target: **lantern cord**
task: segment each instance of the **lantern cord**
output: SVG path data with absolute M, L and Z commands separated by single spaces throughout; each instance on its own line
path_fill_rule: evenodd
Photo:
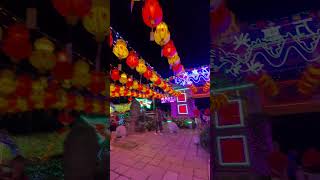
M 101 58 L 102 44 L 100 43 L 98 43 L 97 51 L 96 58 L 95 63 L 96 61 L 96 70 L 99 71 L 100 69 Z

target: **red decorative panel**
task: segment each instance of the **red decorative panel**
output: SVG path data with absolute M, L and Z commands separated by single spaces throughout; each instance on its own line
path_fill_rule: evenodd
M 229 101 L 229 104 L 221 108 L 216 114 L 215 121 L 216 119 L 216 128 L 221 128 L 236 127 L 240 127 L 244 125 L 243 108 L 240 100 L 231 100 L 233 101 Z
M 177 97 L 177 102 L 186 102 L 187 97 L 186 99 L 186 93 L 181 93 L 181 95 Z
M 179 104 L 178 107 L 178 114 L 188 114 L 188 108 L 187 104 Z
M 220 165 L 225 166 L 230 165 L 234 165 L 238 166 L 243 165 L 249 165 L 249 160 L 248 153 L 247 144 L 245 136 L 227 136 L 225 137 L 218 137 L 218 142 L 217 140 L 218 145 L 219 161 Z

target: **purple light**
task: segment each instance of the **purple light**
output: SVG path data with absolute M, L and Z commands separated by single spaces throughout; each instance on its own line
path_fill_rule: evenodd
M 181 73 L 173 78 L 174 79 L 174 83 L 182 86 L 186 86 L 191 84 L 200 85 L 201 85 L 209 81 L 210 81 L 210 70 L 209 66 L 203 66 L 203 67 L 191 69 L 186 70 L 184 73 Z
M 161 99 L 161 103 L 164 103 L 162 104 L 167 103 L 172 103 L 176 101 L 176 98 L 174 97 L 166 97 Z

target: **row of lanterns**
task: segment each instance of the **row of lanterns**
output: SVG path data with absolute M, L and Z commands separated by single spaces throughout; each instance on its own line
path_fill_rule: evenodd
M 90 98 L 88 98 L 78 95 L 69 94 L 64 91 L 57 91 L 55 92 L 51 91 L 47 91 L 38 95 L 34 94 L 30 96 L 26 97 L 19 97 L 15 96 L 5 97 L 0 97 L 0 112 L 5 113 L 11 113 L 26 112 L 31 111 L 37 109 L 37 110 L 46 109 L 52 109 L 65 110 L 65 109 L 88 113 L 89 114 L 105 114 L 107 111 L 107 104 L 105 104 L 105 101 L 97 100 Z
M 158 0 L 146 0 L 142 9 L 142 12 L 143 20 L 146 25 L 152 29 L 150 36 L 150 40 L 154 41 L 159 45 L 162 47 L 162 55 L 168 59 L 168 62 L 175 74 L 180 74 L 178 73 L 184 72 L 184 68 L 181 62 L 175 46 L 173 42 L 170 38 L 170 32 L 166 23 L 162 21 L 163 19 L 163 14 L 161 6 Z M 155 31 L 153 32 L 154 27 Z
M 41 74 L 45 74 L 50 72 L 54 79 L 60 82 L 63 87 L 66 88 L 76 87 L 77 88 L 88 88 L 88 90 L 94 94 L 100 94 L 105 92 L 106 88 L 106 74 L 98 71 L 90 71 L 90 67 L 88 63 L 84 60 L 79 60 L 74 63 L 71 63 L 70 59 L 67 54 L 67 53 L 63 51 L 59 52 L 55 52 L 55 45 L 48 38 L 44 37 L 38 39 L 33 43 L 34 49 L 32 52 L 32 47 L 29 39 L 30 37 L 28 29 L 22 24 L 14 24 L 8 27 L 5 39 L 4 38 L 2 49 L 5 55 L 11 58 L 14 63 L 18 63 L 22 60 L 29 58 L 29 63 Z M 13 86 L 12 82 L 10 87 L 14 87 Z M 1 87 L 4 88 L 10 88 L 9 87 Z
M 5 99 L 14 96 L 20 99 L 28 99 L 32 102 L 35 103 L 35 107 L 44 108 L 50 106 L 56 102 L 58 98 L 62 98 L 64 97 L 62 92 L 64 91 L 58 81 L 54 80 L 48 80 L 47 77 L 41 77 L 37 79 L 33 80 L 31 76 L 25 74 L 17 76 L 12 71 L 8 70 L 2 70 L 0 73 L 0 82 L 2 85 L 0 88 L 0 97 Z M 104 91 L 98 91 L 100 82 L 98 83 L 93 78 L 88 88 L 91 92 L 94 91 L 106 95 L 106 80 L 103 84 L 104 88 Z M 91 76 L 95 76 L 93 73 Z
M 145 61 L 141 58 L 139 58 L 138 54 L 134 51 L 128 51 L 127 43 L 122 39 L 118 39 L 113 47 L 113 52 L 118 59 L 122 60 L 126 59 L 126 63 L 131 69 L 135 69 L 139 74 L 148 80 L 150 80 L 154 85 L 159 87 L 171 95 L 176 95 L 179 93 L 175 91 L 174 91 L 170 85 L 163 79 L 149 66 L 147 66 Z M 111 78 L 113 81 L 117 81 L 123 79 L 127 79 L 125 78 L 121 78 L 121 76 L 126 77 L 125 73 L 120 75 L 120 73 L 118 69 L 113 69 L 111 72 Z
M 83 27 L 92 34 L 96 37 L 97 42 L 102 42 L 105 38 L 105 36 L 109 33 L 110 21 L 110 0 L 76 0 L 78 1 L 70 0 L 52 0 L 53 5 L 60 15 L 66 18 L 66 22 L 71 25 L 75 25 L 80 18 L 82 21 Z
M 116 68 L 113 68 L 111 71 L 110 75 L 111 79 L 115 82 L 119 81 L 125 89 L 126 90 L 136 90 L 140 91 L 144 93 L 148 91 L 152 91 L 149 87 L 148 85 L 144 85 L 133 79 L 132 76 L 130 77 L 125 73 L 120 73 L 120 70 Z M 178 91 L 174 91 L 173 88 L 166 83 L 162 85 L 161 84 L 157 85 L 160 87 L 167 93 L 174 96 L 178 96 L 180 94 Z M 111 88 L 113 91 L 114 84 L 112 84 Z M 147 94 L 149 94 L 148 92 Z M 151 92 L 150 94 L 152 94 Z M 155 84 L 156 86 L 156 83 Z M 121 94 L 120 95 L 121 97 Z
M 206 82 L 203 87 L 203 92 L 207 93 L 208 92 L 210 91 L 210 82 Z

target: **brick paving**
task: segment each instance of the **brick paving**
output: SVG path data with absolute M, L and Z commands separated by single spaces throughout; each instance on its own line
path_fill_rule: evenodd
M 141 134 L 131 135 L 118 141 L 113 143 L 113 148 L 111 152 L 110 164 L 110 179 L 113 180 L 189 180 L 208 180 L 208 164 L 209 154 L 202 149 L 201 147 L 194 144 L 193 138 L 196 134 L 196 132 L 192 130 L 182 130 L 176 135 L 173 134 L 155 135 L 151 132 Z M 119 144 L 136 143 L 136 146 L 131 148 L 124 148 L 119 146 Z

